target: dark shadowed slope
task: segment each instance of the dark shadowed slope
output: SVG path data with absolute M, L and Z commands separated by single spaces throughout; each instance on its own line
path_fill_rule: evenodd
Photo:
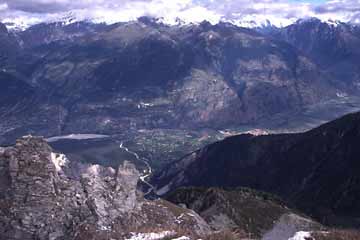
M 354 113 L 305 133 L 261 136 L 243 135 L 228 138 L 223 141 L 213 144 L 186 157 L 167 168 L 152 180 L 158 187 L 159 193 L 163 193 L 181 186 L 222 186 L 229 187 L 242 186 L 270 192 L 280 195 L 284 199 L 309 213 L 323 217 L 324 221 L 335 215 L 339 216 L 360 217 L 360 180 L 359 176 L 360 164 L 360 149 L 358 145 L 360 138 L 360 113 Z

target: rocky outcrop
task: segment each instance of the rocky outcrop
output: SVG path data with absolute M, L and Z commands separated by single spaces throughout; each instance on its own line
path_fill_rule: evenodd
M 180 208 L 172 206 L 173 210 L 169 210 L 170 203 L 145 201 L 137 190 L 137 183 L 140 175 L 132 163 L 126 162 L 116 170 L 95 165 L 86 165 L 71 163 L 64 155 L 54 152 L 43 138 L 27 136 L 18 140 L 15 146 L 1 149 L 0 154 L 0 239 L 17 240 L 31 240 L 35 239 L 44 240 L 86 239 L 108 239 L 112 238 L 121 239 L 132 230 L 141 229 L 145 223 L 148 228 L 169 229 L 176 229 L 181 228 L 175 221 Z M 189 215 L 184 225 L 195 233 L 205 233 L 210 229 L 193 214 L 194 218 Z M 72 169 L 76 166 L 76 170 Z
M 51 149 L 45 142 L 40 139 L 28 137 L 18 140 L 15 147 L 7 148 L 1 158 L 1 162 L 6 166 L 3 171 L 2 177 L 7 178 L 8 184 L 0 190 L 6 194 L 0 201 L 9 207 L 6 208 L 7 213 L 0 218 L 7 224 L 1 228 L 0 233 L 4 239 L 32 239 L 36 237 L 43 239 L 57 239 L 60 237 L 65 237 L 69 229 L 74 225 L 80 224 L 89 213 L 81 205 L 85 199 L 81 198 L 81 194 L 77 193 L 80 189 L 75 186 L 71 186 L 71 182 L 61 175 L 61 171 L 58 172 L 51 158 Z M 74 211 L 84 211 L 82 216 L 78 214 L 78 219 L 73 218 Z
M 166 199 L 177 204 L 181 204 L 199 213 L 209 224 L 214 229 L 218 231 L 231 230 L 236 229 L 237 232 L 242 232 L 252 239 L 281 240 L 287 240 L 299 231 L 310 231 L 322 229 L 321 225 L 305 216 L 301 216 L 294 210 L 290 208 L 279 198 L 274 195 L 267 193 L 244 188 L 229 189 L 211 188 L 181 188 L 165 196 Z
M 8 34 L 8 31 L 5 25 L 6 24 L 0 23 L 0 33 L 1 35 L 6 34 Z
M 103 229 L 111 228 L 111 226 L 118 217 L 140 210 L 141 205 L 137 198 L 136 191 L 136 187 L 139 177 L 139 173 L 132 164 L 125 162 L 123 168 L 119 168 L 117 172 L 110 168 L 104 169 L 98 165 L 89 166 L 81 177 L 81 182 L 85 193 L 87 206 L 98 221 L 99 226 Z
M 18 39 L 10 32 L 8 30 L 5 24 L 4 24 L 0 22 L 0 69 L 2 69 L 8 62 L 6 61 L 10 58 L 14 57 L 14 55 L 17 51 L 19 47 Z

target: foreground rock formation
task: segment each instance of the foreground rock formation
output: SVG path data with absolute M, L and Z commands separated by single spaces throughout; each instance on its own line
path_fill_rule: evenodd
M 126 161 L 116 169 L 93 165 L 87 165 L 68 160 L 65 155 L 56 152 L 41 138 L 28 136 L 18 140 L 15 146 L 0 149 L 0 240 L 15 240 L 162 240 L 166 239 L 181 240 L 209 239 L 213 240 L 224 239 L 230 240 L 251 239 L 282 240 L 295 239 L 299 236 L 320 237 L 327 240 L 330 235 L 339 233 L 329 231 L 321 225 L 289 208 L 278 197 L 248 189 L 227 190 L 215 189 L 179 189 L 167 198 L 178 206 L 161 199 L 151 201 L 145 200 L 141 192 L 137 191 L 139 173 L 133 164 Z
M 0 239 L 17 240 L 27 240 L 38 239 L 43 240 L 88 239 L 126 239 L 126 236 L 135 231 L 140 232 L 145 228 L 166 230 L 183 229 L 193 234 L 206 234 L 209 230 L 207 224 L 196 214 L 189 210 L 184 210 L 164 201 L 160 200 L 150 202 L 144 199 L 136 189 L 139 177 L 139 173 L 131 163 L 126 162 L 116 170 L 95 165 L 85 165 L 69 162 L 64 155 L 55 153 L 42 138 L 32 137 L 24 137 L 19 139 L 14 147 L 0 148 Z M 178 217 L 181 213 L 184 217 L 179 221 Z

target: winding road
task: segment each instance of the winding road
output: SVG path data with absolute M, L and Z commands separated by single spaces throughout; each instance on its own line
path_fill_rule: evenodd
M 149 194 L 154 190 L 154 186 L 149 183 L 146 179 L 151 176 L 152 172 L 152 169 L 149 163 L 149 160 L 145 158 L 141 158 L 137 153 L 130 150 L 126 147 L 124 145 L 122 141 L 120 144 L 120 148 L 124 150 L 135 157 L 137 160 L 143 162 L 147 167 L 147 169 L 143 171 L 143 173 L 140 177 L 140 179 L 143 183 L 149 187 L 149 190 L 143 195 L 145 196 Z

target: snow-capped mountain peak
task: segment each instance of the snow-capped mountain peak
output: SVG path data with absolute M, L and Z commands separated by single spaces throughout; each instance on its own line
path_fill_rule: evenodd
M 139 18 L 132 16 L 123 16 L 119 17 L 119 15 L 95 15 L 89 16 L 79 11 L 71 11 L 60 14 L 55 14 L 49 17 L 45 20 L 38 18 L 19 17 L 10 19 L 5 19 L 2 21 L 10 31 L 21 31 L 26 29 L 33 25 L 41 23 L 59 23 L 63 25 L 67 25 L 83 21 L 95 23 L 100 23 L 111 24 L 121 22 L 133 21 Z M 333 20 L 331 19 L 325 20 L 312 17 L 300 19 L 292 18 L 293 19 L 276 17 L 269 15 L 265 15 L 261 16 L 257 15 L 247 15 L 233 14 L 232 16 L 215 18 L 211 23 L 214 24 L 221 22 L 225 22 L 233 24 L 240 27 L 259 29 L 270 29 L 286 27 L 292 24 L 300 24 L 310 22 L 322 22 L 335 27 L 344 23 L 338 20 Z M 194 24 L 199 23 L 195 20 L 182 17 L 171 18 L 159 17 L 155 18 L 157 23 L 162 23 L 168 25 L 177 25 Z

